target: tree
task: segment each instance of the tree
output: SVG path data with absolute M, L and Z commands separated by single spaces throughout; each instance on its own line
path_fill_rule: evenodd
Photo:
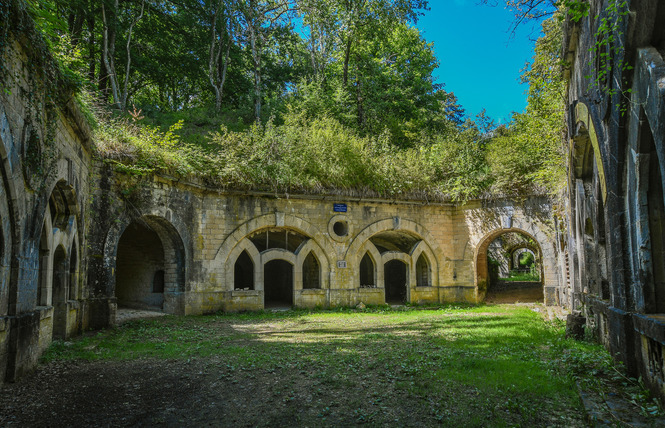
M 563 36 L 561 20 L 555 15 L 543 23 L 543 36 L 537 41 L 533 60 L 523 72 L 522 81 L 529 84 L 527 110 L 523 113 L 515 114 L 506 132 L 493 139 L 488 146 L 488 162 L 492 170 L 495 191 L 506 194 L 522 194 L 539 190 L 556 193 L 566 186 L 566 169 L 565 153 L 561 144 L 564 122 L 564 82 L 561 74 L 560 55 Z
M 252 71 L 254 88 L 253 99 L 255 120 L 259 122 L 261 118 L 262 98 L 263 58 L 267 40 L 276 27 L 284 25 L 289 13 L 294 11 L 292 0 L 243 0 L 238 3 L 239 20 L 238 21 L 246 43 L 249 47 L 251 53 Z
M 221 110 L 224 85 L 226 81 L 231 49 L 234 42 L 236 28 L 236 24 L 232 2 L 226 2 L 222 0 L 217 0 L 213 5 L 211 15 L 210 44 L 208 74 L 211 85 L 215 92 L 215 107 L 218 112 Z
M 140 0 L 140 4 L 138 13 L 131 8 L 131 5 L 124 11 L 127 16 L 126 43 L 126 63 L 122 91 L 120 92 L 120 83 L 116 71 L 114 53 L 115 55 L 116 29 L 120 23 L 118 15 L 121 11 L 119 7 L 119 0 L 113 0 L 109 5 L 104 2 L 101 4 L 103 32 L 102 59 L 105 75 L 110 85 L 115 106 L 121 110 L 125 110 L 128 95 L 129 81 L 131 66 L 131 44 L 133 31 L 136 24 L 143 16 L 145 8 L 145 0 Z

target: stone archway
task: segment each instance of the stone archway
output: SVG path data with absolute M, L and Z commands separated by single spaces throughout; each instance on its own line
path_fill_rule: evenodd
M 542 296 L 541 300 L 546 304 L 551 305 L 556 304 L 556 300 L 552 295 L 555 288 L 552 284 L 556 284 L 556 279 L 554 274 L 556 271 L 555 261 L 553 255 L 553 250 L 550 243 L 544 240 L 539 240 L 533 235 L 522 229 L 513 227 L 511 228 L 497 229 L 485 235 L 481 240 L 476 249 L 475 256 L 475 281 L 479 301 L 483 301 L 486 297 L 490 280 L 489 276 L 488 251 L 490 244 L 503 235 L 510 233 L 516 233 L 528 238 L 532 241 L 536 243 L 539 257 L 541 261 L 540 279 L 538 287 L 542 292 Z
M 162 217 L 146 215 L 130 222 L 125 228 L 119 238 L 115 250 L 115 270 L 113 294 L 117 299 L 120 306 L 158 310 L 168 313 L 184 313 L 184 297 L 186 274 L 186 257 L 184 245 L 179 233 L 172 224 Z
M 58 246 L 54 253 L 53 259 L 52 282 L 52 294 L 53 316 L 52 334 L 54 339 L 65 339 L 67 334 L 67 305 L 70 282 L 69 273 L 69 261 L 66 252 L 62 246 Z
M 273 307 L 289 307 L 293 306 L 294 300 L 294 272 L 293 265 L 284 259 L 274 259 L 264 263 L 264 307 L 268 308 Z
M 403 261 L 399 259 L 392 259 L 384 264 L 385 288 L 385 301 L 389 304 L 402 304 L 406 303 L 408 298 L 407 294 L 409 286 L 408 281 L 409 274 L 408 271 L 408 265 Z

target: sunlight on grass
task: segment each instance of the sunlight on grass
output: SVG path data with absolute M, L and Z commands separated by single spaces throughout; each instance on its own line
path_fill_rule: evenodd
M 294 394 L 307 385 L 314 385 L 341 408 L 331 410 L 330 404 L 316 412 L 332 416 L 344 406 L 359 409 L 358 419 L 378 424 L 391 423 L 387 415 L 397 412 L 397 408 L 381 413 L 381 406 L 407 406 L 419 414 L 418 419 L 427 424 L 442 422 L 470 426 L 528 424 L 561 424 L 560 418 L 579 413 L 580 407 L 572 376 L 582 363 L 569 356 L 576 353 L 584 354 L 591 363 L 602 360 L 606 354 L 600 347 L 563 339 L 563 323 L 547 323 L 529 307 L 503 306 L 444 306 L 440 308 L 392 310 L 380 306 L 363 312 L 348 309 L 313 312 L 297 310 L 280 313 L 222 314 L 200 317 L 163 317 L 136 321 L 69 342 L 55 342 L 44 356 L 44 360 L 121 360 L 145 358 L 172 359 L 204 358 L 217 370 L 224 370 L 228 379 L 237 383 L 247 376 L 279 376 L 279 383 L 296 385 Z

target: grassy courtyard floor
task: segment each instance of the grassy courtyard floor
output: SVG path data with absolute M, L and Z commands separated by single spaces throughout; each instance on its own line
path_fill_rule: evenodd
M 182 317 L 169 316 L 129 322 L 116 328 L 90 334 L 69 342 L 57 342 L 46 352 L 39 370 L 29 378 L 3 389 L 0 405 L 0 425 L 40 424 L 39 416 L 26 417 L 9 412 L 8 394 L 19 394 L 30 400 L 35 415 L 51 414 L 70 425 L 86 424 L 92 420 L 110 425 L 223 426 L 310 426 L 367 424 L 371 426 L 586 426 L 576 382 L 588 389 L 602 391 L 624 382 L 625 394 L 636 394 L 636 411 L 651 412 L 645 395 L 612 365 L 606 352 L 597 345 L 564 339 L 562 321 L 545 322 L 534 306 L 489 305 L 483 306 L 348 310 L 311 312 L 297 311 Z M 40 398 L 50 392 L 59 399 L 39 405 Z

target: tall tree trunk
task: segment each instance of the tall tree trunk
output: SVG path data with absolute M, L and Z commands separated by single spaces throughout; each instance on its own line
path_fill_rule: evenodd
M 349 35 L 346 45 L 345 49 L 345 53 L 343 67 L 343 82 L 344 86 L 346 86 L 348 82 L 348 74 L 349 62 L 351 50 L 352 41 L 352 37 L 353 36 Z
M 132 21 L 128 30 L 127 36 L 126 51 L 127 58 L 123 88 L 121 96 L 120 105 L 120 110 L 125 110 L 127 102 L 128 92 L 128 86 L 130 70 L 131 62 L 131 41 L 133 29 L 138 22 L 143 17 L 145 5 L 145 0 L 141 0 L 141 9 L 139 15 L 136 19 Z
M 253 65 L 254 89 L 254 113 L 256 121 L 260 121 L 261 117 L 261 109 L 262 107 L 261 102 L 262 95 L 261 86 L 262 82 L 261 61 L 261 53 L 258 44 L 258 32 L 261 29 L 254 28 L 255 20 L 252 20 L 249 25 L 250 35 L 250 41 Z
M 118 6 L 118 0 L 114 0 L 113 20 L 111 21 L 107 16 L 107 12 L 104 3 L 102 3 L 103 38 L 102 55 L 102 63 L 104 67 L 104 75 L 103 77 L 106 88 L 110 85 L 114 103 L 118 108 L 120 107 L 119 102 L 119 97 L 117 79 L 114 64 L 115 36 L 115 30 Z M 110 21 L 114 25 L 108 25 Z M 108 93 L 108 88 L 106 92 Z
M 356 69 L 356 90 L 357 112 L 357 120 L 359 129 L 363 129 L 365 122 L 365 116 L 363 103 L 364 101 L 362 94 L 362 79 L 360 74 L 360 70 Z M 357 59 L 357 64 L 359 64 L 361 60 Z
M 227 36 L 227 43 L 223 62 L 221 61 L 222 45 L 222 36 L 221 31 L 218 38 L 217 29 L 217 24 L 223 5 L 221 0 L 217 3 L 217 8 L 214 15 L 211 30 L 211 42 L 209 56 L 209 80 L 215 92 L 216 98 L 215 108 L 218 113 L 221 109 L 223 93 L 223 88 L 225 83 L 232 40 L 232 32 L 230 18 L 224 32 Z
M 90 0 L 88 4 L 87 23 L 88 35 L 89 65 L 88 75 L 91 82 L 94 82 L 95 78 L 96 61 L 95 56 L 95 23 L 94 6 L 95 0 Z

